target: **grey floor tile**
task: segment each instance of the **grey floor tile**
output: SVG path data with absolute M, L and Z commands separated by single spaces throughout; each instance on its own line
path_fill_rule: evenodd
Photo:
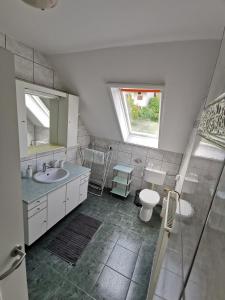
M 130 198 L 125 201 L 115 198 L 105 192 L 102 198 L 88 195 L 88 199 L 30 247 L 27 248 L 27 256 L 26 261 L 29 292 L 30 300 L 47 300 L 51 299 L 58 300 L 68 300 L 72 299 L 83 300 L 90 300 L 90 294 L 95 293 L 96 299 L 113 300 L 124 300 L 127 296 L 129 300 L 137 293 L 140 298 L 149 280 L 152 258 L 159 231 L 160 223 L 159 215 L 154 213 L 154 217 L 151 224 L 146 224 L 141 221 L 138 216 L 138 208 L 132 204 L 133 198 Z M 78 213 L 83 213 L 98 219 L 103 222 L 75 266 L 70 265 L 58 257 L 49 252 L 46 248 L 52 240 Z M 131 277 L 136 280 L 130 285 L 130 281 L 126 276 Z M 139 238 L 143 240 L 140 248 Z M 104 266 L 105 263 L 110 264 L 110 267 Z M 140 282 L 143 287 L 140 293 Z M 127 295 L 129 286 L 131 287 Z
M 102 272 L 100 277 L 95 286 L 92 294 L 95 299 L 99 300 L 125 300 L 130 283 L 130 280 L 116 272 L 106 266 L 105 265 L 103 272 Z
M 132 281 L 131 281 L 130 285 L 126 299 L 127 300 L 146 300 L 147 290 L 148 289 L 143 287 L 143 286 L 136 283 Z
M 131 278 L 134 270 L 137 258 L 137 254 L 134 253 L 129 250 L 122 247 L 118 245 L 116 245 L 113 250 L 106 264 L 106 265 L 110 267 L 116 271 L 129 278 Z
M 67 281 L 63 281 L 60 285 L 56 290 L 53 295 L 48 298 L 48 300 L 92 300 L 92 297 L 91 297 L 86 293 L 71 283 Z
M 161 269 L 161 270 L 157 285 L 155 292 L 155 294 L 163 298 L 168 299 L 179 299 L 179 295 L 181 291 L 181 289 L 183 285 L 182 278 L 171 272 L 165 269 Z
M 83 258 L 81 257 L 78 261 L 75 267 L 72 267 L 70 270 L 66 275 L 67 280 L 68 280 L 76 285 L 86 292 L 90 292 L 94 286 L 98 279 L 105 265 L 98 261 L 94 261 L 91 257 L 89 258 L 85 257 Z
M 97 241 L 108 241 L 117 242 L 118 239 L 122 231 L 122 228 L 116 225 L 110 224 L 106 224 L 104 223 L 97 232 L 95 236 L 94 235 L 94 240 Z
M 139 252 L 139 253 L 135 267 L 132 278 L 132 280 L 141 285 L 145 287 L 149 284 L 149 282 L 151 271 L 153 260 L 155 248 L 155 245 L 151 243 L 149 244 L 145 242 L 143 242 L 143 243 Z
M 138 253 L 141 246 L 142 241 L 139 235 L 133 232 L 129 231 L 125 231 L 123 232 L 122 232 L 117 242 L 120 245 L 136 253 Z
M 107 261 L 112 251 L 114 246 L 115 246 L 115 242 L 113 242 L 109 240 L 105 241 L 94 241 L 88 244 L 88 245 L 82 255 L 82 259 L 88 258 L 92 258 L 93 261 L 99 260 L 101 262 L 105 264 Z
M 43 272 L 43 267 L 42 265 L 38 267 L 38 268 L 27 274 L 28 287 L 29 295 L 29 300 L 46 300 L 51 296 L 52 296 L 54 292 L 58 287 L 62 281 L 62 278 L 59 273 L 48 267 Z

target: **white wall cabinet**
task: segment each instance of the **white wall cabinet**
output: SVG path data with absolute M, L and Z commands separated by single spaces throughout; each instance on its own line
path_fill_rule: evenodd
M 25 82 L 20 80 L 16 80 L 17 111 L 19 134 L 20 157 L 26 157 L 28 154 L 27 129 L 27 111 L 25 103 L 25 94 L 26 90 L 33 91 L 33 92 L 49 94 L 57 97 L 57 102 L 56 102 L 49 106 L 51 111 L 50 116 L 50 143 L 66 147 L 70 147 L 77 146 L 78 119 L 79 107 L 79 97 L 59 91 L 45 87 L 40 86 L 35 84 Z
M 77 146 L 77 136 L 78 128 L 79 98 L 76 96 L 68 94 L 68 95 L 67 99 L 64 99 L 59 102 L 59 107 L 58 128 L 58 144 L 63 145 L 67 147 L 70 147 Z
M 25 243 L 28 245 L 30 245 L 40 237 L 48 230 L 69 213 L 74 209 L 87 198 L 88 186 L 88 182 L 90 173 L 88 171 L 87 173 L 69 182 L 63 186 L 49 193 L 37 200 L 28 205 L 24 203 L 23 207 L 24 209 L 24 221 Z
M 48 229 L 49 229 L 65 216 L 65 212 L 66 194 L 66 185 L 48 194 Z
M 25 100 L 24 90 L 22 87 L 22 82 L 17 80 L 16 83 L 16 92 L 17 98 L 16 96 L 17 102 L 17 113 L 18 123 L 19 139 L 20 157 L 26 157 L 27 155 L 27 113 L 26 109 Z
M 79 205 L 80 201 L 79 195 L 80 191 L 80 178 L 78 178 L 68 183 L 67 186 L 66 204 L 65 211 L 66 209 L 66 214 L 67 214 L 73 210 L 73 209 Z M 87 197 L 84 199 L 85 200 Z

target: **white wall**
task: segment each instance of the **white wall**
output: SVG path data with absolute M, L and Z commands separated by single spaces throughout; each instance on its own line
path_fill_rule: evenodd
M 63 80 L 66 87 L 72 92 L 77 92 L 81 97 L 81 115 L 88 129 L 92 135 L 102 138 L 108 138 L 121 141 L 120 131 L 109 94 L 106 85 L 107 82 L 148 83 L 158 84 L 165 83 L 165 97 L 163 107 L 163 121 L 161 127 L 161 131 L 160 148 L 166 150 L 177 152 L 183 152 L 200 106 L 201 101 L 207 96 L 211 77 L 214 69 L 216 59 L 219 49 L 219 41 L 215 40 L 204 40 L 198 41 L 175 42 L 107 49 L 78 53 L 51 56 L 50 59 L 58 73 Z

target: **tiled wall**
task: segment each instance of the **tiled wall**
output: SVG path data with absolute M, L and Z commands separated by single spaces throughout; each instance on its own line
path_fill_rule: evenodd
M 21 159 L 21 177 L 26 176 L 26 170 L 28 166 L 28 165 L 32 165 L 33 172 L 39 171 L 42 170 L 43 163 L 47 163 L 47 164 L 54 160 L 65 160 L 75 164 L 76 158 L 77 147 L 71 147 L 66 149 L 67 148 L 59 149 L 54 151 L 36 154 L 37 155 L 32 155 L 28 157 Z
M 112 161 L 107 179 L 107 186 L 111 188 L 111 184 L 113 173 L 112 169 L 117 163 L 134 166 L 133 181 L 131 188 L 132 195 L 138 189 L 148 187 L 148 184 L 143 180 L 144 170 L 147 165 L 151 165 L 157 169 L 166 171 L 167 173 L 164 185 L 163 187 L 155 187 L 163 196 L 163 189 L 165 186 L 173 188 L 175 184 L 175 177 L 179 170 L 180 165 L 182 158 L 182 154 L 150 148 L 142 147 L 115 141 L 93 137 L 91 137 L 91 143 L 94 143 L 96 146 L 103 147 L 111 146 L 113 151 L 112 156 Z M 100 172 L 100 170 L 96 170 L 96 173 Z
M 56 72 L 52 68 L 44 54 L 35 49 L 29 47 L 20 42 L 19 42 L 12 38 L 7 35 L 0 32 L 0 47 L 5 48 L 10 51 L 14 54 L 15 62 L 15 74 L 16 78 L 20 79 L 37 84 L 60 90 L 66 91 Z M 90 137 L 85 127 L 80 118 L 79 117 L 78 134 L 78 142 L 82 147 L 86 147 L 90 141 Z M 74 149 L 68 149 L 68 151 L 64 150 L 67 159 L 71 161 L 75 161 L 75 157 L 74 159 L 73 156 Z M 21 162 L 21 168 L 24 169 L 24 165 L 29 163 Z M 30 157 L 26 161 L 30 163 Z M 54 156 L 53 151 L 50 156 Z M 48 160 L 48 157 L 45 158 Z

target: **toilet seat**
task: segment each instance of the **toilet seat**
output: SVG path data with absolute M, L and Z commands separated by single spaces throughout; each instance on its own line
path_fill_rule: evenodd
M 159 203 L 160 199 L 160 197 L 158 193 L 158 192 L 148 189 L 144 189 L 140 192 L 139 197 L 143 205 L 144 204 L 154 206 Z

